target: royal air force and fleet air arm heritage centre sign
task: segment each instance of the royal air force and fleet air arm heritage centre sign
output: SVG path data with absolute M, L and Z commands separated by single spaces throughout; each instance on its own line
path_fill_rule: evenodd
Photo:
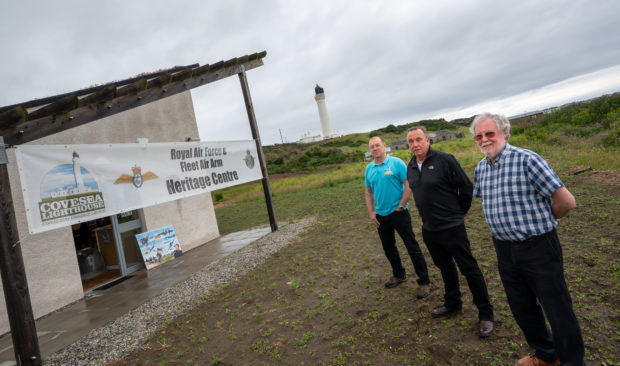
M 215 142 L 110 144 L 90 145 L 21 145 L 15 148 L 30 233 L 37 233 L 127 211 L 175 200 L 260 179 L 262 175 L 257 159 L 256 145 L 253 140 L 241 141 Z

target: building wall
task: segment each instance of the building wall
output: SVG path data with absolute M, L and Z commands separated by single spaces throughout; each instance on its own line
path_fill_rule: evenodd
M 406 139 L 402 139 L 402 140 L 393 141 L 393 142 L 389 144 L 389 148 L 390 147 L 394 150 L 407 150 L 409 149 L 408 144 Z
M 80 275 L 71 227 L 66 227 L 34 235 L 28 233 L 24 202 L 17 169 L 14 150 L 8 149 L 9 162 L 8 168 L 21 246 L 34 316 L 38 318 L 82 298 L 83 294 Z M 112 143 L 134 143 L 138 137 L 148 138 L 150 142 L 173 142 L 184 141 L 188 137 L 195 139 L 199 138 L 190 90 L 161 100 L 31 142 L 31 144 L 89 144 Z M 144 230 L 150 230 L 169 225 L 173 225 L 184 251 L 190 250 L 219 236 L 211 195 L 207 193 L 143 209 Z M 3 291 L 0 295 L 0 334 L 10 331 Z
M 439 130 L 434 132 L 435 136 L 435 141 L 433 142 L 438 142 L 455 138 L 455 133 L 449 130 Z

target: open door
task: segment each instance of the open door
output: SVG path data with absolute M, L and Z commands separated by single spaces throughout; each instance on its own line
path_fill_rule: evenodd
M 142 222 L 139 209 L 112 216 L 77 224 L 72 227 L 81 278 L 84 291 L 89 291 L 114 282 L 144 267 L 142 258 L 135 235 L 142 231 Z

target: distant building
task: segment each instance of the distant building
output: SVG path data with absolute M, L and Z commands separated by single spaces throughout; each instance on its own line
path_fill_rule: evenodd
M 439 131 L 429 132 L 428 135 L 431 144 L 434 143 L 453 139 L 457 137 L 455 133 L 451 131 L 447 130 L 437 130 Z
M 400 140 L 394 141 L 389 144 L 389 147 L 393 150 L 408 150 L 409 148 L 408 144 L 406 139 L 404 139 Z
M 311 137 L 309 132 L 308 132 L 302 136 L 298 142 L 299 143 L 309 143 L 319 141 L 323 140 L 322 139 L 321 135 L 316 135 L 312 136 Z
M 541 117 L 545 114 L 547 114 L 551 112 L 553 108 L 552 108 L 541 111 L 533 111 L 520 114 L 509 117 L 508 119 L 512 121 L 513 120 L 525 118 L 533 118 L 535 119 Z

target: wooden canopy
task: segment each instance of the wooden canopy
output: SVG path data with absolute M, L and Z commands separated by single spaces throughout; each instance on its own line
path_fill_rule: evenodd
M 0 108 L 0 133 L 7 145 L 17 145 L 59 132 L 118 113 L 231 76 L 241 73 L 243 67 L 246 71 L 263 65 L 262 58 L 266 57 L 266 51 L 201 66 L 197 64 L 177 67 L 99 86 Z

